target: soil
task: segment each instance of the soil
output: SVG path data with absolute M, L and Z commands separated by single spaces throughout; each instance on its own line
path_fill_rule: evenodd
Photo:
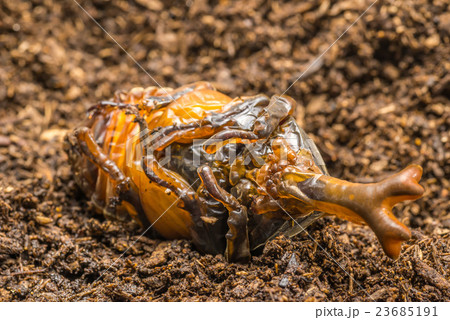
M 450 136 L 450 17 L 448 0 L 379 1 L 327 52 L 321 55 L 372 2 L 361 0 L 286 2 L 245 1 L 168 1 L 146 0 L 124 1 L 80 1 L 80 5 L 138 62 L 139 66 L 73 1 L 35 0 L 31 1 L 2 1 L 0 5 L 0 301 L 117 301 L 233 301 L 450 301 Z M 376 181 L 414 162 L 424 167 L 422 182 L 427 191 L 422 199 L 395 207 L 395 214 L 412 229 L 413 238 L 405 244 L 400 258 L 394 262 L 384 255 L 374 235 L 368 228 L 332 218 L 322 219 L 294 239 L 279 238 L 267 244 L 262 254 L 254 257 L 249 265 L 227 263 L 223 256 L 200 255 L 188 240 L 165 241 L 142 236 L 134 225 L 108 220 L 94 213 L 89 202 L 75 184 L 61 142 L 64 135 L 84 118 L 86 109 L 97 101 L 110 98 L 115 90 L 155 84 L 146 72 L 162 85 L 175 87 L 198 80 L 210 81 L 230 96 L 281 93 L 305 71 L 305 75 L 286 92 L 298 101 L 297 120 L 316 142 L 333 176 L 359 182 Z M 308 69 L 311 62 L 319 56 L 318 62 Z

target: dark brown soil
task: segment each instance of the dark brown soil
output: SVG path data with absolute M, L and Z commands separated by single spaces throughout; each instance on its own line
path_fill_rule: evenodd
M 422 184 L 426 189 L 425 197 L 415 202 L 399 205 L 394 213 L 413 229 L 413 238 L 407 242 L 398 262 L 386 258 L 370 229 L 331 218 L 316 223 L 308 230 L 311 238 L 304 234 L 292 240 L 278 239 L 267 244 L 262 255 L 254 257 L 250 265 L 228 264 L 222 256 L 200 255 L 188 240 L 164 241 L 142 237 L 135 227 L 107 220 L 93 213 L 87 200 L 75 185 L 61 143 L 63 135 L 83 119 L 86 108 L 100 100 L 109 98 L 115 90 L 155 84 L 73 1 L 34 0 L 30 1 L 2 1 L 0 5 L 0 300 L 54 301 L 93 300 L 168 300 L 369 301 L 450 301 L 450 201 L 449 197 L 450 155 L 450 17 L 448 0 L 379 1 L 287 92 L 299 102 L 298 120 L 311 135 L 319 147 L 333 176 L 366 183 L 381 178 L 414 162 L 424 167 Z M 221 90 L 231 95 L 264 93 L 270 95 L 283 92 L 369 5 L 371 1 L 311 1 L 286 3 L 257 1 L 170 1 L 142 0 L 114 2 L 97 0 L 80 3 L 161 85 L 174 87 L 198 80 L 212 81 Z

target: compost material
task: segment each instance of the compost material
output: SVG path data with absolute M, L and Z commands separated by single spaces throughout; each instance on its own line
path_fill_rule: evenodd
M 450 129 L 450 17 L 448 1 L 379 1 L 325 53 L 321 55 L 372 2 L 368 1 L 309 1 L 305 2 L 227 1 L 80 1 L 80 5 L 111 35 L 106 34 L 74 1 L 5 1 L 0 4 L 0 301 L 435 301 L 450 301 Z M 96 213 L 75 183 L 61 142 L 65 134 L 83 119 L 87 108 L 99 101 L 109 99 L 116 90 L 158 85 L 174 87 L 200 80 L 210 81 L 220 90 L 232 96 L 287 93 L 298 102 L 297 119 L 320 149 L 331 175 L 357 182 L 377 181 L 413 162 L 424 167 L 422 184 L 427 191 L 421 200 L 396 206 L 394 212 L 400 220 L 411 228 L 413 236 L 404 246 L 400 258 L 395 262 L 385 256 L 373 233 L 366 227 L 331 218 L 324 218 L 293 239 L 278 238 L 268 243 L 260 254 L 253 257 L 250 264 L 229 264 L 222 255 L 201 255 L 188 240 L 167 241 L 153 238 L 132 222 L 111 221 Z

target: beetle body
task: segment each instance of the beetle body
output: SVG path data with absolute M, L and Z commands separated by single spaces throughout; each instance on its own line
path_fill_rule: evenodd
M 66 147 L 77 182 L 99 210 L 107 216 L 121 218 L 131 216 L 144 226 L 150 226 L 165 238 L 191 238 L 199 250 L 211 254 L 224 253 L 229 261 L 248 262 L 252 252 L 278 234 L 294 235 L 320 216 L 316 210 L 368 225 L 373 229 L 387 254 L 395 259 L 399 254 L 401 243 L 409 238 L 410 231 L 392 215 L 391 209 L 397 202 L 419 198 L 424 191 L 419 183 L 422 168 L 413 165 L 383 181 L 373 184 L 355 184 L 330 177 L 314 144 L 297 124 L 293 116 L 296 101 L 286 96 L 274 96 L 270 99 L 265 95 L 231 98 L 217 91 L 209 83 L 199 82 L 174 90 L 167 88 L 136 88 L 128 92 L 117 92 L 113 101 L 105 101 L 89 109 L 86 122 L 67 136 Z

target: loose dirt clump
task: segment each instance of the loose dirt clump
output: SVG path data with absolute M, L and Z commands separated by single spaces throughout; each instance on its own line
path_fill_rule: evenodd
M 309 1 L 305 2 L 219 1 L 81 1 L 81 5 L 139 62 L 139 66 L 72 1 L 5 1 L 0 4 L 0 301 L 31 301 L 117 300 L 134 301 L 224 300 L 271 301 L 448 301 L 450 297 L 450 198 L 449 194 L 450 160 L 450 41 L 449 6 L 447 1 L 379 1 L 332 47 L 312 67 L 308 66 L 370 5 L 371 1 Z M 115 90 L 155 84 L 143 68 L 160 84 L 173 87 L 199 80 L 211 81 L 228 95 L 280 94 L 303 73 L 303 77 L 286 92 L 299 102 L 297 118 L 319 147 L 332 175 L 357 182 L 371 182 L 399 170 L 412 162 L 424 167 L 422 185 L 427 189 L 424 197 L 416 202 L 399 205 L 394 212 L 412 230 L 413 238 L 405 244 L 399 261 L 388 260 L 368 228 L 329 218 L 321 220 L 293 239 L 277 239 L 267 244 L 263 252 L 248 265 L 228 264 L 222 256 L 200 255 L 187 240 L 163 241 L 140 235 L 140 230 L 133 225 L 110 221 L 93 213 L 87 200 L 76 186 L 61 144 L 63 136 L 83 119 L 86 109 L 97 101 L 110 98 Z

